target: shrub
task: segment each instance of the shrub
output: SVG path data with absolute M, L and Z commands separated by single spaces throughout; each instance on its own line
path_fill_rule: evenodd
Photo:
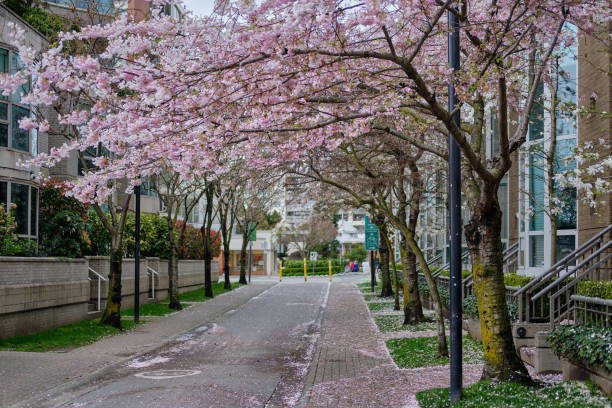
M 203 259 L 204 254 L 203 239 L 200 229 L 187 225 L 183 240 L 177 243 L 178 247 L 178 254 L 180 259 Z M 219 233 L 215 231 L 211 231 L 211 239 L 212 237 L 211 247 L 212 257 L 218 256 L 221 245 L 221 238 Z M 182 221 L 177 221 L 177 229 L 181 227 Z
M 471 295 L 464 298 L 462 302 L 462 306 L 464 315 L 474 318 L 478 319 L 479 317 L 477 299 L 475 295 Z M 511 321 L 518 321 L 518 306 L 516 302 L 507 302 L 507 308 L 509 317 Z
M 297 268 L 293 267 L 287 268 L 283 265 L 283 276 L 303 276 L 304 271 L 303 266 Z M 319 267 L 315 266 L 314 275 L 325 275 L 329 273 L 329 267 L 327 266 L 323 267 Z M 344 268 L 338 265 L 332 265 L 332 274 L 340 273 L 344 272 Z M 309 276 L 313 275 L 312 265 L 309 267 L 307 267 L 307 273 Z
M 524 286 L 534 279 L 534 277 L 520 275 L 515 273 L 507 273 L 505 274 L 504 275 L 504 282 L 506 286 L 511 286 L 520 287 Z
M 558 355 L 579 363 L 585 363 L 592 366 L 606 369 L 612 372 L 612 328 L 604 328 L 597 326 L 586 325 L 582 326 L 578 325 L 557 326 L 549 335 L 548 340 L 552 346 L 553 352 Z
M 462 269 L 461 274 L 462 279 L 464 279 L 472 275 L 472 272 L 469 270 L 463 270 Z M 450 277 L 450 270 L 443 270 L 440 272 L 440 276 Z M 434 272 L 433 268 L 431 271 Z
M 360 262 L 364 261 L 368 255 L 368 251 L 366 251 L 365 247 L 363 244 L 359 244 L 359 245 L 351 249 L 347 255 L 346 258 L 352 260 L 356 260 Z
M 577 288 L 577 294 L 583 296 L 590 297 L 594 297 L 606 299 L 612 299 L 612 281 L 583 281 L 578 283 Z
M 56 256 L 73 258 L 82 257 L 88 249 L 90 245 L 89 238 L 85 230 L 85 222 L 78 214 L 66 210 L 53 214 L 47 214 L 44 221 L 40 223 L 40 246 L 39 251 L 42 256 Z

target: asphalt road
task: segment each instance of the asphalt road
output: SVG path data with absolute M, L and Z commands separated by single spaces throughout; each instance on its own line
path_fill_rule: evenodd
M 234 310 L 230 310 L 218 318 L 180 336 L 159 350 L 132 360 L 100 378 L 92 385 L 75 393 L 64 407 L 132 407 L 177 407 L 270 407 L 293 406 L 299 399 L 321 326 L 321 321 L 329 293 L 329 283 L 322 279 L 306 282 L 295 279 L 275 285 Z

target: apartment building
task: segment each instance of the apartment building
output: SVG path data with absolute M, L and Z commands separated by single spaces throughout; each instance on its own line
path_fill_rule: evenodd
M 24 238 L 37 239 L 38 231 L 38 213 L 39 189 L 38 168 L 25 168 L 17 166 L 18 162 L 30 159 L 39 152 L 44 152 L 48 150 L 48 136 L 35 130 L 27 131 L 19 128 L 19 120 L 31 115 L 31 108 L 21 102 L 21 96 L 29 91 L 29 85 L 25 85 L 14 94 L 10 96 L 0 96 L 0 204 L 12 203 L 16 205 L 14 213 L 17 225 L 17 233 Z M 20 64 L 20 60 L 16 49 L 9 44 L 9 23 L 13 23 L 25 31 L 27 44 L 38 50 L 45 49 L 48 44 L 46 38 L 4 5 L 0 3 L 0 72 L 7 73 L 17 70 Z

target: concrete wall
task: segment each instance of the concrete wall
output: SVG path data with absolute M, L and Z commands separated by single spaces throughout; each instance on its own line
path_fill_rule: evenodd
M 110 269 L 109 257 L 90 257 L 80 259 L 2 257 L 0 261 L 0 339 L 39 332 L 99 316 L 101 312 L 96 313 L 98 294 L 98 282 L 100 282 L 100 304 L 102 311 L 107 301 L 108 281 L 99 281 L 89 267 L 107 279 Z M 168 261 L 157 258 L 150 258 L 141 260 L 140 271 L 140 300 L 141 304 L 164 299 L 168 296 Z M 204 261 L 183 260 L 179 262 L 179 293 L 202 288 L 204 280 Z M 134 304 L 134 259 L 124 259 L 122 265 L 122 309 L 131 308 Z M 218 282 L 218 262 L 212 261 L 212 282 Z M 155 277 L 155 296 L 152 298 L 152 275 L 147 266 L 159 273 Z
M 68 260 L 53 258 L 34 258 L 2 257 L 0 264 L 0 339 L 37 332 L 81 321 L 87 316 L 88 303 L 90 296 L 90 285 L 87 272 L 87 261 L 83 259 Z

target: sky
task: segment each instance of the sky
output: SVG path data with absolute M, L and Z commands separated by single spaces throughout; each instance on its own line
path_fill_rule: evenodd
M 214 6 L 215 0 L 182 0 L 187 9 L 193 11 L 197 15 L 209 15 L 212 11 Z

